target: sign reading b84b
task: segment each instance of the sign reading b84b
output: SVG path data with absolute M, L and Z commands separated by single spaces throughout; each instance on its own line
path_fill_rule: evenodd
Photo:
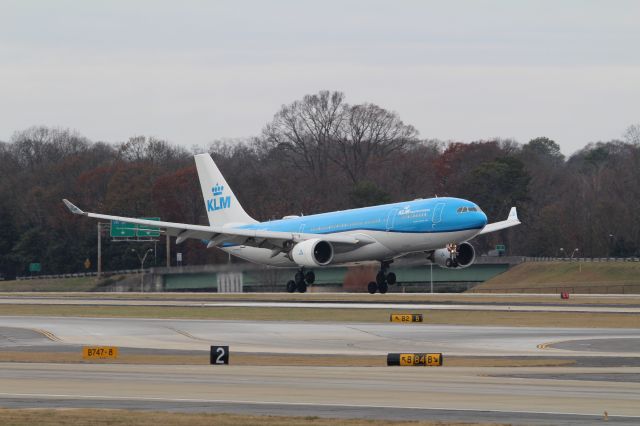
M 438 353 L 410 353 L 408 354 L 400 354 L 399 364 L 402 366 L 442 366 L 442 354 Z
M 441 353 L 389 353 L 387 356 L 387 366 L 442 366 L 443 362 L 443 358 Z

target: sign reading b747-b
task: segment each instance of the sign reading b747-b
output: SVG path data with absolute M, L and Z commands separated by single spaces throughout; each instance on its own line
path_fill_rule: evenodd
M 87 346 L 83 346 L 83 359 L 98 359 L 111 358 L 113 359 L 118 358 L 118 348 L 111 346 L 97 346 L 93 347 Z

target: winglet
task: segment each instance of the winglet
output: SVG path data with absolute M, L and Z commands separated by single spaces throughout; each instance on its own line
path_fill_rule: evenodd
M 85 212 L 80 209 L 72 203 L 66 199 L 62 199 L 63 202 L 70 211 L 71 213 L 81 215 L 85 215 Z
M 485 225 L 485 227 L 480 231 L 478 235 L 484 234 L 497 231 L 511 227 L 521 224 L 521 223 L 518 217 L 516 207 L 511 207 L 508 217 L 506 220 Z

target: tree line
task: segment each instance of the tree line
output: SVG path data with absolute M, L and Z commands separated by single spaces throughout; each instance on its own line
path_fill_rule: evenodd
M 621 139 L 590 143 L 566 159 L 555 140 L 541 136 L 523 144 L 510 139 L 480 140 L 468 143 L 421 138 L 414 127 L 402 121 L 398 114 L 371 103 L 348 104 L 342 92 L 321 91 L 283 106 L 255 137 L 241 140 L 216 141 L 205 147 L 184 148 L 154 137 L 136 136 L 117 144 L 93 141 L 69 129 L 34 127 L 16 132 L 8 142 L 0 142 L 0 274 L 10 276 L 26 274 L 29 263 L 40 262 L 44 273 L 82 272 L 86 258 L 95 270 L 97 230 L 95 221 L 70 215 L 60 200 L 67 197 L 85 210 L 135 217 L 161 216 L 162 220 L 206 224 L 204 205 L 192 154 L 209 151 L 247 212 L 259 220 L 276 219 L 289 214 L 307 214 L 436 196 L 454 196 L 469 199 L 479 204 L 491 221 L 504 220 L 511 205 L 517 206 L 523 225 L 473 240 L 480 253 L 486 253 L 497 244 L 505 244 L 509 254 L 533 256 L 560 256 L 564 253 L 582 257 L 640 256 L 640 124 L 629 127 Z M 113 242 L 104 238 L 104 270 L 138 268 L 140 263 L 131 249 L 146 250 L 154 244 Z M 208 251 L 200 241 L 189 241 L 171 249 L 182 253 L 185 264 L 228 262 L 227 255 L 214 249 Z M 164 265 L 164 239 L 159 240 L 151 264 Z

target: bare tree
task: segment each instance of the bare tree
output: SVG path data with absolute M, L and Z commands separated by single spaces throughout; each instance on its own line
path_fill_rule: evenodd
M 190 155 L 185 149 L 170 145 L 167 141 L 153 137 L 138 136 L 134 136 L 118 146 L 119 153 L 125 160 L 133 162 L 138 162 L 142 161 L 154 164 L 164 164 L 178 160 L 178 161 L 187 159 Z
M 317 94 L 304 96 L 302 100 L 296 101 L 289 105 L 283 105 L 281 109 L 275 116 L 272 122 L 265 127 L 263 135 L 270 147 L 281 150 L 288 155 L 291 167 L 303 167 L 317 179 L 322 179 L 327 175 L 331 144 L 335 141 L 344 117 L 343 111 L 345 107 L 344 100 L 344 94 L 340 92 L 321 91 Z
M 30 169 L 40 165 L 46 162 L 48 163 L 59 160 L 67 156 L 76 154 L 87 150 L 90 144 L 89 140 L 82 136 L 78 133 L 69 129 L 51 128 L 43 126 L 34 126 L 23 131 L 15 133 L 12 138 L 12 149 L 19 164 Z
M 413 126 L 404 124 L 395 112 L 390 112 L 374 104 L 367 103 L 358 105 L 343 107 L 343 117 L 334 148 L 331 152 L 333 161 L 343 168 L 353 183 L 357 183 L 366 174 L 369 167 L 380 167 L 392 153 L 400 150 L 417 141 L 418 132 Z M 377 164 L 370 164 L 374 158 Z
M 640 145 L 640 124 L 636 124 L 628 127 L 623 135 L 624 140 L 628 143 L 631 144 Z
M 344 94 L 340 92 L 321 91 L 317 94 L 304 96 L 303 99 L 282 107 L 272 122 L 265 127 L 263 133 L 268 149 L 280 150 L 287 155 L 290 161 L 289 167 L 303 167 L 316 179 L 325 179 L 330 168 L 329 160 L 335 163 L 346 175 L 352 183 L 356 183 L 366 176 L 370 167 L 378 167 L 393 153 L 400 150 L 417 141 L 418 132 L 413 126 L 404 124 L 397 114 L 370 103 L 366 103 L 352 106 L 344 102 Z

